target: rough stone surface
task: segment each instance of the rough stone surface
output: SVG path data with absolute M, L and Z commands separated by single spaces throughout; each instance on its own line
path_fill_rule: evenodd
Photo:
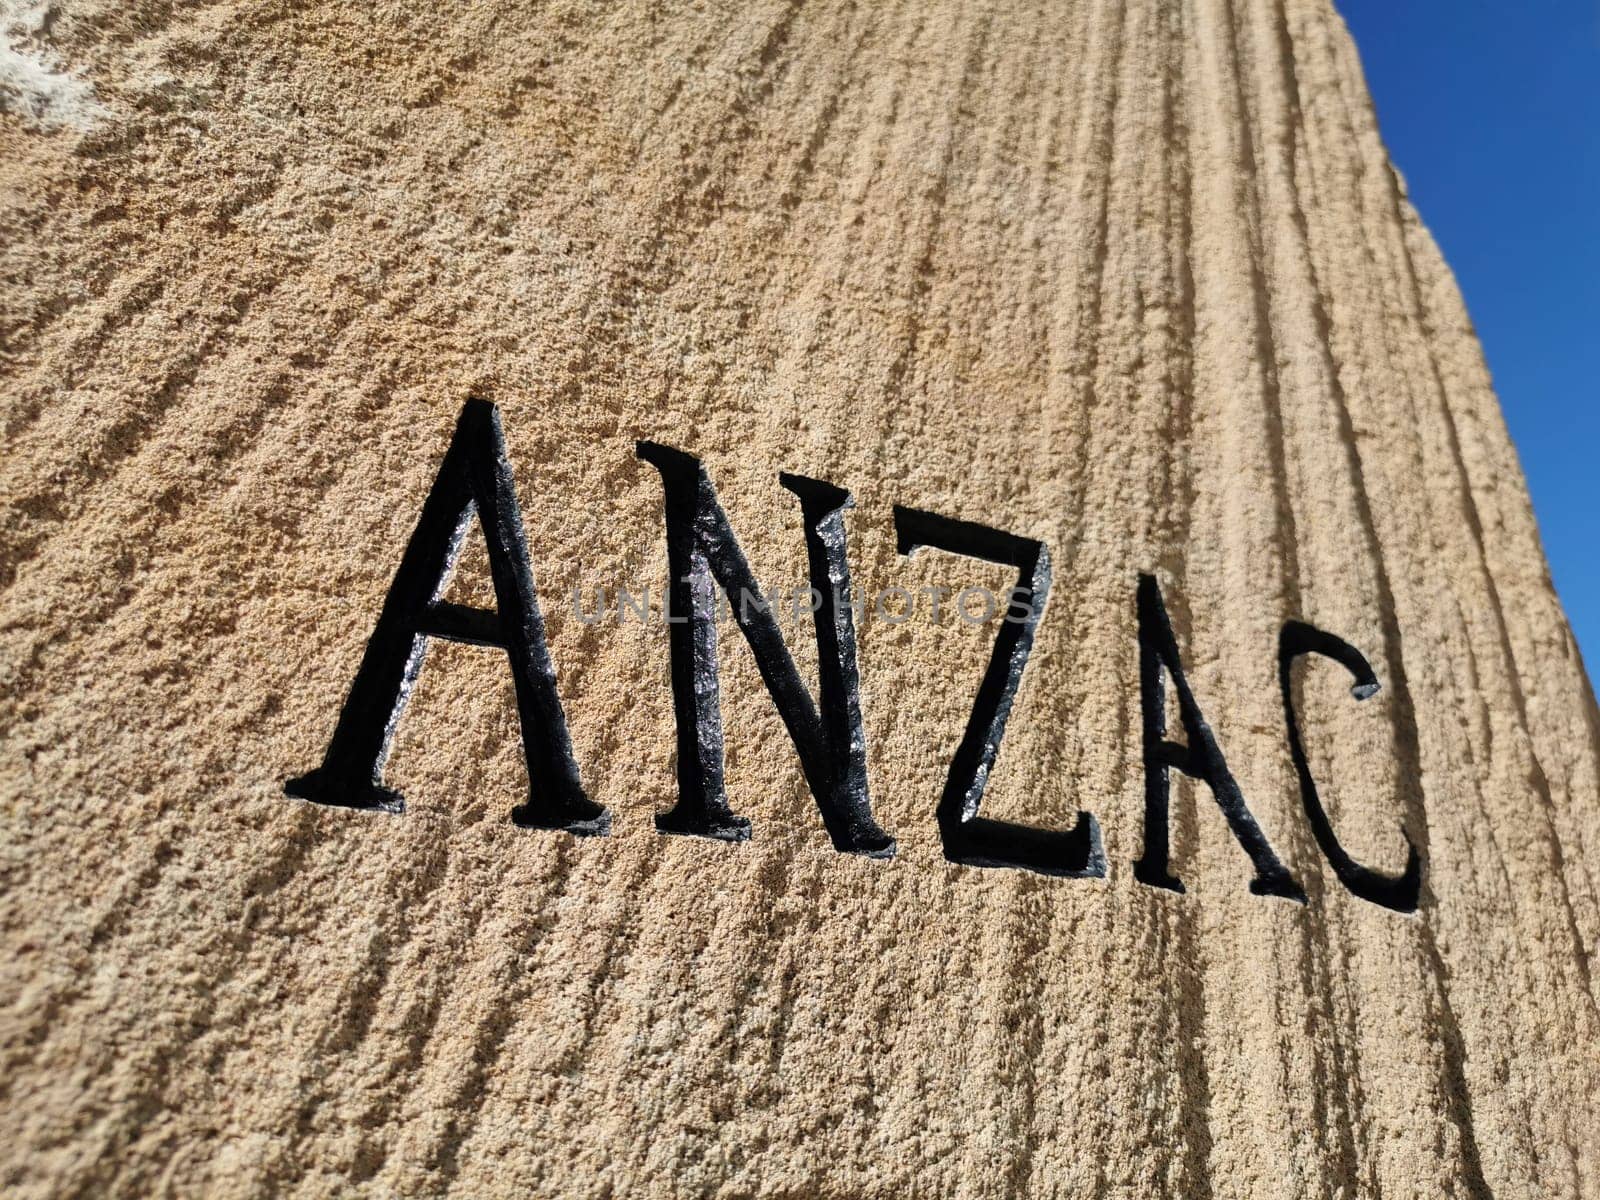
M 66 0 L 7 8 L 0 65 L 0 738 L 0 1187 L 9 1197 L 165 1195 L 1527 1197 L 1600 1195 L 1600 1027 L 1590 963 L 1600 934 L 1597 709 L 1547 575 L 1519 468 L 1457 290 L 1386 159 L 1350 39 L 1326 0 L 1078 0 L 1064 4 L 175 3 Z M 799 512 L 780 469 L 848 485 L 857 587 L 1008 584 L 1003 571 L 942 554 L 895 555 L 893 503 L 975 519 L 1049 542 L 1057 578 L 984 812 L 1053 827 L 1095 813 L 1112 869 L 1099 883 L 948 865 L 932 815 L 993 634 L 955 621 L 865 622 L 860 641 L 874 808 L 901 848 L 888 863 L 834 854 L 745 646 L 723 638 L 729 792 L 756 832 L 742 847 L 657 835 L 651 817 L 673 802 L 673 728 L 663 630 L 577 621 L 570 588 L 664 581 L 660 479 L 632 453 L 641 436 L 700 454 L 762 579 L 803 578 Z M 288 800 L 282 781 L 316 764 L 462 400 L 476 393 L 502 406 L 563 696 L 588 789 L 616 815 L 611 838 L 578 840 L 509 823 L 526 787 L 509 676 L 495 652 L 436 644 L 388 766 L 410 809 L 392 818 Z M 1134 587 L 1141 570 L 1161 577 L 1196 693 L 1264 829 L 1310 895 L 1307 906 L 1248 894 L 1248 864 L 1203 786 L 1175 790 L 1174 862 L 1185 896 L 1137 883 L 1143 813 Z M 1304 669 L 1306 736 L 1338 830 L 1357 858 L 1397 870 L 1407 830 L 1427 860 L 1422 910 L 1406 918 L 1347 894 L 1318 852 L 1294 787 L 1273 658 L 1280 624 L 1296 616 L 1343 635 L 1372 658 L 1386 689 L 1358 706 L 1332 663 Z M 477 559 L 463 563 L 456 596 L 489 594 Z M 802 629 L 790 641 L 810 678 L 817 653 Z

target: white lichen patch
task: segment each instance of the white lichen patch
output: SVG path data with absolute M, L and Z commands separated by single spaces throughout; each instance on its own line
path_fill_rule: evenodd
M 32 125 L 43 129 L 66 128 L 86 131 L 106 116 L 106 109 L 97 101 L 93 85 L 59 66 L 48 48 L 48 34 L 53 6 L 44 0 L 0 0 L 0 112 L 16 115 Z

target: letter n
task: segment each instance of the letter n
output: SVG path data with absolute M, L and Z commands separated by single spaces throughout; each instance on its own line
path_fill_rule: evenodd
M 1155 577 L 1141 574 L 1137 594 L 1143 728 L 1143 754 L 1146 780 L 1144 854 L 1135 864 L 1135 878 L 1148 885 L 1184 893 L 1183 883 L 1169 871 L 1169 817 L 1170 769 L 1176 769 L 1208 784 L 1234 835 L 1251 860 L 1257 874 L 1249 886 L 1252 893 L 1305 901 L 1305 894 L 1278 857 L 1250 811 L 1186 680 L 1172 627 Z M 1166 739 L 1165 676 L 1170 675 L 1176 689 L 1180 716 L 1188 741 L 1187 746 Z
M 511 667 L 529 782 L 529 800 L 511 813 L 516 824 L 592 836 L 609 832 L 610 814 L 585 796 L 574 757 L 536 597 L 511 467 L 508 461 L 498 410 L 485 400 L 469 399 L 461 412 L 456 429 L 384 603 L 320 768 L 285 784 L 289 795 L 323 804 L 397 812 L 404 810 L 401 796 L 381 783 L 382 768 L 402 712 L 422 666 L 427 639 L 435 637 L 505 650 Z M 475 512 L 485 533 L 497 611 L 470 608 L 440 600 Z
M 779 481 L 802 500 L 811 585 L 821 596 L 814 618 L 818 651 L 821 707 L 820 712 L 798 673 L 772 612 L 765 605 L 742 603 L 744 596 L 762 596 L 701 461 L 685 452 L 644 440 L 636 444 L 637 455 L 657 468 L 663 479 L 670 587 L 669 653 L 677 731 L 678 803 L 655 819 L 660 831 L 737 841 L 750 837 L 750 822 L 732 811 L 724 790 L 724 760 L 714 614 L 714 586 L 720 586 L 733 605 L 735 619 L 754 655 L 760 673 L 798 752 L 803 772 L 836 850 L 876 857 L 892 857 L 896 842 L 876 824 L 870 806 L 843 512 L 853 504 L 848 492 L 825 482 L 784 474 Z

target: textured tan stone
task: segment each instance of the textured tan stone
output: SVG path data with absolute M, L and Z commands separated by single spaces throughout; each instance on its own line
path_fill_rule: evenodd
M 1597 709 L 1547 575 L 1520 472 L 1457 290 L 1386 159 L 1350 40 L 1325 0 L 1079 0 L 1065 4 L 138 3 L 71 0 L 11 12 L 1 64 L 0 727 L 0 1190 L 14 1197 L 114 1195 L 1527 1197 L 1600 1195 L 1600 1030 L 1590 964 L 1600 931 Z M 932 816 L 992 635 L 954 622 L 865 623 L 860 640 L 874 807 L 901 847 L 888 863 L 834 854 L 745 646 L 722 641 L 730 795 L 756 828 L 742 847 L 657 835 L 651 817 L 673 802 L 673 727 L 663 631 L 575 621 L 571 586 L 664 581 L 660 480 L 631 450 L 645 436 L 701 455 L 762 580 L 803 579 L 799 514 L 779 469 L 848 485 L 857 587 L 1009 583 L 1003 571 L 943 555 L 896 556 L 891 505 L 922 506 L 1047 540 L 1057 578 L 984 812 L 1053 827 L 1093 811 L 1112 867 L 1100 883 L 947 865 Z M 526 788 L 509 677 L 495 652 L 436 644 L 388 767 L 410 810 L 391 818 L 290 801 L 281 784 L 317 762 L 463 398 L 473 393 L 502 406 L 566 709 L 588 789 L 615 813 L 612 837 L 580 841 L 509 824 Z M 1255 813 L 1311 898 L 1306 906 L 1249 895 L 1247 863 L 1204 788 L 1175 789 L 1176 896 L 1135 882 L 1143 820 L 1134 581 L 1160 575 L 1193 683 Z M 1340 834 L 1357 857 L 1395 871 L 1407 829 L 1427 861 L 1422 910 L 1405 918 L 1348 895 L 1318 853 L 1295 790 L 1276 682 L 1276 631 L 1294 616 L 1341 634 L 1372 658 L 1386 690 L 1358 706 L 1335 665 L 1305 667 L 1306 737 Z M 475 559 L 457 593 L 488 595 Z M 816 648 L 790 636 L 809 678 Z

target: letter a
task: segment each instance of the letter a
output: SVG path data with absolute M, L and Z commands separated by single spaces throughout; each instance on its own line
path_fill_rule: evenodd
M 511 813 L 516 824 L 598 836 L 609 832 L 610 812 L 587 799 L 582 787 L 558 693 L 528 560 L 527 545 L 497 408 L 484 400 L 468 399 L 387 597 L 320 767 L 284 785 L 290 795 L 323 804 L 393 812 L 404 810 L 401 796 L 381 783 L 382 768 L 402 712 L 421 668 L 428 637 L 504 649 L 511 665 L 529 783 L 529 800 Z M 497 611 L 470 608 L 441 600 L 475 511 L 485 532 Z
M 1148 885 L 1184 893 L 1184 884 L 1169 871 L 1169 818 L 1170 768 L 1208 784 L 1234 835 L 1255 866 L 1256 875 L 1249 887 L 1253 893 L 1306 902 L 1305 894 L 1278 857 L 1251 812 L 1186 681 L 1172 627 L 1155 577 L 1141 574 L 1137 590 L 1143 727 L 1143 753 L 1146 779 L 1145 850 L 1135 865 L 1135 878 Z M 1181 719 L 1188 741 L 1187 746 L 1166 739 L 1165 675 L 1170 675 L 1176 688 Z

